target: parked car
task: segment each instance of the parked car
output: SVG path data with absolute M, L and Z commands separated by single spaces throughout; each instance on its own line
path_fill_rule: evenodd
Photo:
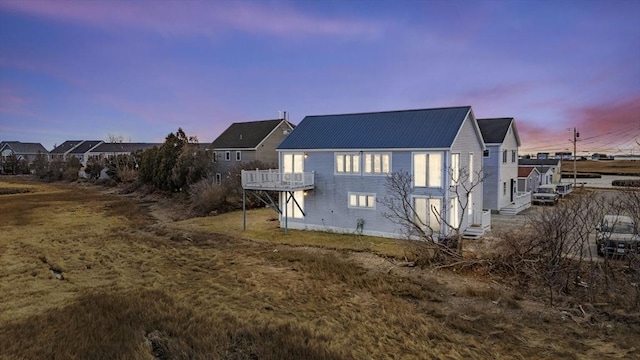
M 597 232 L 596 237 L 596 242 L 598 255 L 602 256 L 607 255 L 615 255 L 622 256 L 631 253 L 640 254 L 640 237 L 635 223 L 630 217 L 621 215 L 605 215 L 601 223 L 596 228 Z
M 534 193 L 532 197 L 532 204 L 546 204 L 555 205 L 558 201 L 560 197 L 556 189 L 556 186 L 552 184 L 545 185 L 541 185 Z

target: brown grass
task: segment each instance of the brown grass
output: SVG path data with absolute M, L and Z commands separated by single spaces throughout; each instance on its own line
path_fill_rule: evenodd
M 640 161 L 632 160 L 599 161 L 593 161 L 584 160 L 580 161 L 576 161 L 576 171 L 579 173 L 597 173 L 609 175 L 636 175 L 640 176 Z M 573 173 L 573 161 L 562 161 L 562 169 L 563 173 Z
M 493 283 L 488 277 L 395 266 L 381 256 L 403 255 L 402 246 L 392 240 L 357 236 L 293 231 L 285 236 L 268 211 L 250 211 L 248 231 L 241 232 L 241 214 L 175 221 L 154 206 L 72 185 L 31 184 L 33 192 L 0 196 L 0 342 L 0 358 L 13 359 L 355 359 L 494 359 L 617 358 L 637 356 L 638 325 L 621 316 L 592 325 L 564 317 L 559 310 L 545 307 L 542 301 L 515 296 L 513 290 Z M 52 269 L 65 276 L 59 281 Z

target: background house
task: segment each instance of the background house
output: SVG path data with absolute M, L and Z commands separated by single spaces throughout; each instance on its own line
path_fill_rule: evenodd
M 551 179 L 546 178 L 542 180 L 542 184 L 551 183 L 559 183 L 561 180 L 561 159 L 519 159 L 519 165 L 524 166 L 532 166 L 537 167 L 539 171 L 543 176 L 550 169 L 552 174 Z
M 60 145 L 54 147 L 54 149 L 49 152 L 49 161 L 66 161 L 68 153 L 79 145 L 85 141 L 83 140 L 68 140 Z
M 216 164 L 216 180 L 219 182 L 228 176 L 229 171 L 235 166 L 253 161 L 258 161 L 276 168 L 279 160 L 276 150 L 277 145 L 291 132 L 294 127 L 288 120 L 284 119 L 269 120 L 234 123 L 230 126 L 219 136 L 213 141 L 210 147 L 214 152 L 214 161 Z
M 520 141 L 514 118 L 490 118 L 488 119 L 478 119 L 478 124 L 485 143 L 486 149 L 483 155 L 483 169 L 485 176 L 483 203 L 484 208 L 497 212 L 514 214 L 530 206 L 530 198 L 527 203 L 526 194 L 519 196 L 517 187 L 518 173 L 518 149 Z
M 108 159 L 112 159 L 120 155 L 129 155 L 141 150 L 145 150 L 157 146 L 161 146 L 163 143 L 101 143 L 90 150 L 86 153 L 87 157 L 87 160 L 98 159 L 96 160 Z
M 78 159 L 82 165 L 86 167 L 89 154 L 94 148 L 105 142 L 98 140 L 86 140 L 81 142 L 70 150 L 66 152 L 66 157 L 67 159 L 72 156 Z
M 18 164 L 11 164 L 12 160 L 18 162 L 24 162 L 24 165 L 28 168 L 29 166 L 35 159 L 38 154 L 42 154 L 48 156 L 48 151 L 39 143 L 25 143 L 17 141 L 5 141 L 0 143 L 0 171 L 4 171 L 15 172 L 16 169 L 7 169 L 4 167 L 9 166 L 14 167 Z
M 450 231 L 430 209 L 436 209 L 442 218 L 454 224 L 460 223 L 460 231 L 482 222 L 482 182 L 477 186 L 468 198 L 458 198 L 453 190 L 457 187 L 456 180 L 462 181 L 461 173 L 469 169 L 472 174 L 481 168 L 484 143 L 470 106 L 461 107 L 320 116 L 307 116 L 278 147 L 280 170 L 284 179 L 294 179 L 313 175 L 313 189 L 281 194 L 280 204 L 284 204 L 281 225 L 293 228 L 350 232 L 389 237 L 402 237 L 404 229 L 383 216 L 388 210 L 381 201 L 389 195 L 385 186 L 389 174 L 404 171 L 412 178 L 411 202 L 415 208 L 415 215 L 439 233 L 446 234 Z
M 537 168 L 530 166 L 518 166 L 518 192 L 530 192 L 532 193 L 536 191 L 540 184 L 540 173 Z

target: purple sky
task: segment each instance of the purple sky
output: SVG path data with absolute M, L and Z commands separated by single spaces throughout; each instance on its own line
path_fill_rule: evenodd
M 577 127 L 583 140 L 577 144 L 579 152 L 640 153 L 640 0 L 584 1 L 221 1 L 188 0 L 184 1 L 78 1 L 0 0 L 0 139 L 42 143 L 48 149 L 68 139 L 106 139 L 110 133 L 135 142 L 162 142 L 166 135 L 181 126 L 188 135 L 197 135 L 201 142 L 210 142 L 233 122 L 273 119 L 284 109 L 292 122 L 299 123 L 305 115 L 313 115 L 471 105 L 477 117 L 515 117 L 523 144 L 520 153 L 572 149 L 570 128 Z

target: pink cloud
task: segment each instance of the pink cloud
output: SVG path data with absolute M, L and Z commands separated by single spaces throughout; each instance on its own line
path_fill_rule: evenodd
M 564 114 L 567 119 L 562 125 L 568 126 L 566 128 L 537 125 L 534 119 L 518 119 L 518 128 L 522 142 L 522 153 L 534 153 L 545 150 L 550 152 L 572 150 L 574 146 L 571 142 L 573 135 L 573 127 L 577 129 L 580 134 L 578 145 L 578 154 L 598 152 L 615 153 L 621 153 L 637 147 L 640 140 L 640 96 L 635 96 L 612 103 L 589 105 L 565 110 Z
M 215 35 L 226 30 L 237 30 L 257 34 L 267 34 L 286 37 L 295 37 L 303 35 L 344 36 L 370 36 L 382 32 L 380 25 L 373 22 L 350 18 L 333 18 L 311 15 L 284 5 L 268 5 L 257 2 L 228 2 L 216 1 L 204 2 L 167 0 L 160 2 L 143 0 L 139 1 L 63 1 L 31 0 L 29 1 L 4 1 L 0 3 L 3 8 L 53 19 L 75 22 L 90 26 L 135 28 L 158 32 L 164 35 Z

